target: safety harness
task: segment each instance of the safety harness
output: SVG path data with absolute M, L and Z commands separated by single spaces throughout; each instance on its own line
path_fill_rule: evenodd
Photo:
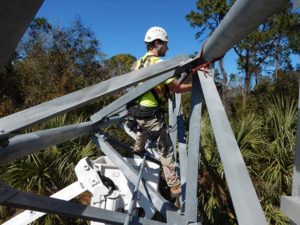
M 154 88 L 153 87 L 150 91 L 158 104 L 158 107 L 147 107 L 140 105 L 141 96 L 128 103 L 127 106 L 128 113 L 132 116 L 137 119 L 143 119 L 157 116 L 161 114 L 163 110 L 162 110 L 160 106 L 161 106 L 163 102 L 162 101 L 159 97 Z M 144 67 L 146 62 L 149 57 L 155 57 L 152 55 L 147 55 L 145 58 L 140 60 L 140 64 L 138 68 L 139 69 L 143 68 Z M 166 91 L 168 91 L 169 90 L 167 86 L 166 87 Z

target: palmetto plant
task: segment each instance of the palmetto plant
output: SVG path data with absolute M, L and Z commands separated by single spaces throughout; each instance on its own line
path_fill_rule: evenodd
M 274 96 L 266 101 L 265 112 L 261 115 L 251 113 L 241 118 L 232 118 L 232 127 L 238 144 L 261 203 L 269 224 L 276 224 L 285 225 L 289 224 L 288 218 L 283 215 L 279 208 L 279 202 L 280 196 L 290 193 L 294 158 L 296 118 L 297 118 L 297 106 L 295 100 L 286 97 L 278 96 Z M 201 133 L 201 160 L 199 182 L 199 209 L 200 213 L 203 218 L 203 224 L 235 224 L 237 223 L 226 182 L 222 165 L 219 156 L 212 129 L 209 122 L 207 114 L 203 114 L 201 124 L 202 128 Z
M 68 141 L 62 144 L 50 147 L 42 151 L 27 156 L 19 160 L 17 160 L 11 163 L 4 168 L 1 168 L 2 172 L 0 175 L 0 179 L 9 184 L 16 189 L 33 192 L 39 194 L 48 195 L 48 196 L 56 192 L 70 184 L 76 180 L 76 176 L 74 170 L 75 166 L 82 157 L 94 157 L 99 155 L 95 145 L 90 141 L 88 137 L 84 136 L 71 141 Z M 67 125 L 71 123 L 78 123 L 83 122 L 84 118 L 81 116 L 68 116 L 64 115 L 53 119 L 39 126 L 39 128 L 45 129 Z M 87 221 L 76 220 L 72 220 L 54 215 L 47 216 L 39 220 L 34 224 L 87 224 Z M 3 216 L 6 216 L 3 211 Z
M 295 100 L 287 97 L 277 95 L 267 100 L 264 124 L 266 134 L 269 134 L 262 150 L 257 156 L 258 161 L 256 170 L 259 172 L 259 176 L 262 182 L 261 189 L 262 202 L 268 219 L 269 219 L 270 224 L 289 224 L 288 219 L 278 210 L 280 196 L 289 194 L 291 193 L 292 177 L 294 159 L 295 149 L 295 140 L 297 111 L 297 105 Z
M 234 224 L 235 218 L 232 205 L 226 184 L 225 179 L 223 167 L 220 161 L 220 159 L 216 144 L 211 126 L 209 121 L 208 114 L 204 113 L 202 117 L 201 124 L 201 160 L 200 167 L 198 184 L 199 188 L 198 194 L 199 204 L 199 212 L 203 219 L 202 224 L 206 225 L 213 224 Z
M 199 197 L 200 203 L 200 211 L 204 218 L 204 224 L 237 224 L 237 223 L 233 207 L 230 197 L 222 164 L 219 155 L 211 126 L 208 119 L 208 115 L 204 114 L 201 123 L 202 130 L 201 131 L 201 162 L 199 183 L 200 187 Z M 256 174 L 251 165 L 255 157 L 255 150 L 261 146 L 263 142 L 263 137 L 261 136 L 262 130 L 262 123 L 261 118 L 251 114 L 239 119 L 235 118 L 232 122 L 232 127 L 238 144 L 251 176 L 255 178 Z

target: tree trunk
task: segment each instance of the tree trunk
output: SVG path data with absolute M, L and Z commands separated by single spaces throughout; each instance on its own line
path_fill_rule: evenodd
M 222 77 L 222 82 L 221 93 L 221 97 L 223 104 L 226 110 L 229 106 L 229 98 L 227 84 L 228 81 L 227 74 L 224 68 L 223 62 L 223 58 L 221 59 L 220 59 L 218 63 L 219 63 L 219 66 Z
M 243 106 L 245 107 L 247 102 L 248 96 L 250 92 L 250 85 L 251 77 L 251 73 L 248 69 L 248 71 L 245 71 L 245 85 L 243 95 Z

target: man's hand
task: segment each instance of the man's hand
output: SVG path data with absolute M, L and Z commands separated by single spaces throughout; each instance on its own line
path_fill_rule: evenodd
M 192 84 L 191 83 L 187 84 L 183 83 L 181 84 L 176 80 L 172 81 L 172 82 L 168 84 L 169 89 L 173 92 L 176 93 L 182 93 L 191 91 L 192 87 Z

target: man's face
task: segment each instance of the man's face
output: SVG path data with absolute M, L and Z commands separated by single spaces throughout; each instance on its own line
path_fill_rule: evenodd
M 158 46 L 158 52 L 159 56 L 163 57 L 165 56 L 168 49 L 168 42 L 161 42 Z

